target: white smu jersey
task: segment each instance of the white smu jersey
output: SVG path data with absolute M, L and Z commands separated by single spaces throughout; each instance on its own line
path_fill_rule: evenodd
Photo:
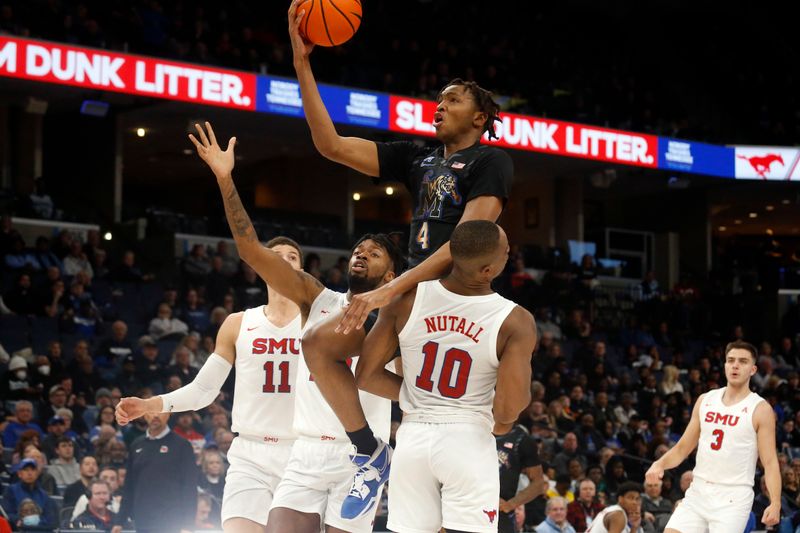
M 717 484 L 753 486 L 758 453 L 757 434 L 753 425 L 753 415 L 758 404 L 765 400 L 757 394 L 752 392 L 742 400 L 732 406 L 726 406 L 722 400 L 726 387 L 706 392 L 699 409 L 700 433 L 696 461 L 696 465 L 693 471 L 694 476 L 703 480 Z
M 404 379 L 400 394 L 400 406 L 405 415 L 403 419 L 437 423 L 446 422 L 475 422 L 488 425 L 490 432 L 494 424 L 492 410 L 499 363 L 497 349 L 497 337 L 502 324 L 517 305 L 495 293 L 478 296 L 462 296 L 449 291 L 437 280 L 418 284 L 414 303 L 406 325 L 398 335 L 401 351 Z
M 297 317 L 284 327 L 280 328 L 271 323 L 265 315 L 265 306 L 245 310 L 236 342 L 234 401 L 232 411 L 232 431 L 261 440 L 272 442 L 294 439 L 293 418 L 295 403 L 295 381 L 299 364 L 302 359 L 300 348 L 301 332 L 301 315 Z
M 630 533 L 630 528 L 628 524 L 627 515 L 624 510 L 620 505 L 615 504 L 605 508 L 601 512 L 596 515 L 591 524 L 586 531 L 586 533 L 608 533 L 608 529 L 604 523 L 606 516 L 617 511 L 621 511 L 625 517 L 626 525 L 621 533 Z
M 338 442 L 349 442 L 343 426 L 318 389 L 302 356 L 299 361 L 294 427 L 298 436 L 316 440 Z M 391 422 L 391 401 L 359 390 L 360 401 L 368 422 L 375 435 L 388 442 Z M 337 312 L 348 304 L 346 294 L 336 292 L 325 288 L 313 302 L 303 331 Z M 358 357 L 354 357 L 350 366 L 354 372 Z

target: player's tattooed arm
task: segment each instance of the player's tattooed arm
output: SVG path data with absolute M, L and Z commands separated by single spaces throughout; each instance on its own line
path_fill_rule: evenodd
M 227 149 L 223 151 L 217 141 L 211 123 L 205 122 L 205 129 L 198 124 L 195 125 L 199 139 L 190 133 L 189 138 L 196 148 L 199 156 L 209 167 L 216 177 L 223 200 L 226 216 L 234 238 L 240 258 L 251 266 L 266 283 L 279 293 L 298 304 L 303 309 L 308 309 L 313 301 L 323 289 L 322 284 L 312 276 L 296 270 L 276 253 L 261 244 L 251 220 L 244 207 L 232 178 L 232 171 L 234 167 L 236 138 L 234 137 L 229 140 Z

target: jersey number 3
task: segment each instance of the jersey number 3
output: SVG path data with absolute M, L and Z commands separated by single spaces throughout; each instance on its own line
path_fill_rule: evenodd
M 438 382 L 438 390 L 441 395 L 448 398 L 460 398 L 465 394 L 472 362 L 472 359 L 468 352 L 457 348 L 451 348 L 445 352 Z M 417 387 L 428 392 L 432 392 L 434 384 L 432 380 L 432 376 L 438 354 L 439 344 L 430 340 L 423 347 L 424 359 L 421 371 L 415 382 Z M 452 383 L 454 370 L 457 374 L 453 385 Z M 458 365 L 457 371 L 454 368 Z
M 277 393 L 291 393 L 291 386 L 289 382 L 289 361 L 283 361 L 278 364 L 278 369 L 280 376 L 280 381 L 277 386 Z M 264 363 L 265 377 L 265 382 L 262 388 L 262 393 L 275 393 L 276 389 L 274 375 L 274 361 L 268 361 Z
M 719 429 L 715 429 L 712 433 L 712 435 L 716 440 L 710 444 L 710 448 L 715 451 L 720 450 L 724 437 L 724 431 Z

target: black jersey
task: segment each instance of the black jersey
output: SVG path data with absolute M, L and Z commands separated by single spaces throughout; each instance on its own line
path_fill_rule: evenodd
M 494 196 L 506 201 L 510 192 L 513 176 L 513 162 L 507 153 L 494 147 L 478 143 L 444 158 L 444 146 L 431 150 L 407 141 L 377 143 L 380 173 L 377 182 L 394 181 L 403 183 L 410 192 L 413 200 L 413 210 L 409 243 L 409 266 L 416 266 L 449 240 L 452 232 L 463 215 L 466 204 L 474 198 L 481 196 Z
M 521 425 L 515 425 L 509 433 L 496 436 L 500 481 L 500 497 L 506 501 L 516 496 L 520 476 L 523 470 L 541 464 L 537 450 L 537 446 L 534 440 L 526 430 Z

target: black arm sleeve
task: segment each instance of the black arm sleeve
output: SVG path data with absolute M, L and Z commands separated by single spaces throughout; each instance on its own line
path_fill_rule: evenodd
M 514 168 L 512 159 L 505 151 L 495 148 L 477 162 L 472 171 L 473 179 L 466 202 L 480 196 L 493 196 L 502 198 L 504 205 L 509 196 L 513 180 Z
M 380 176 L 373 178 L 375 184 L 387 182 L 399 182 L 403 184 L 410 190 L 410 177 L 411 165 L 413 161 L 424 149 L 409 141 L 398 141 L 386 143 L 377 142 Z
M 530 435 L 526 435 L 522 440 L 519 447 L 520 464 L 523 469 L 540 465 L 542 464 L 538 454 L 537 446 L 534 440 Z

